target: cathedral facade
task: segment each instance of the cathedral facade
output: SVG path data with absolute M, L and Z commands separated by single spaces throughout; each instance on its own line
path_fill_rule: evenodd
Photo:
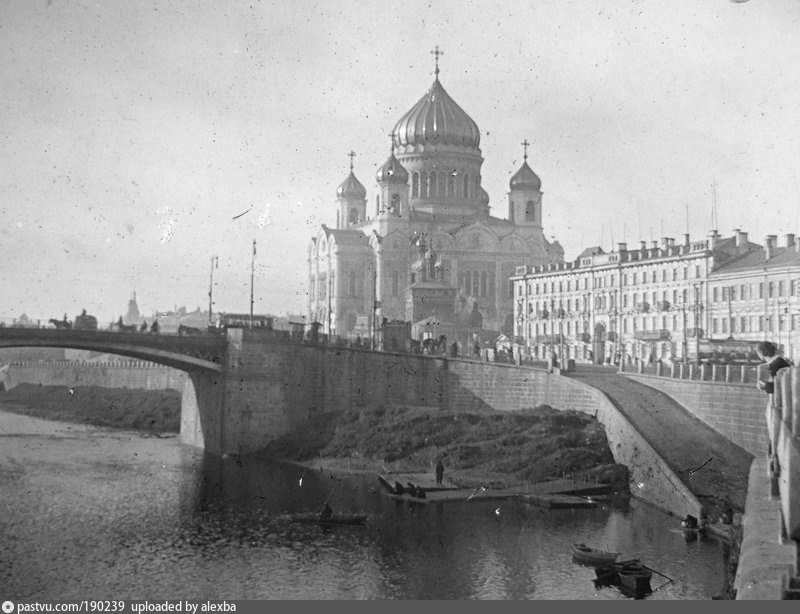
M 336 227 L 323 225 L 308 246 L 308 320 L 321 323 L 321 332 L 332 336 L 373 338 L 383 321 L 409 321 L 418 340 L 423 329 L 449 333 L 461 342 L 470 342 L 476 330 L 510 333 L 513 328 L 513 288 L 509 279 L 519 265 L 538 265 L 563 262 L 563 250 L 556 240 L 550 244 L 543 234 L 541 181 L 525 161 L 509 182 L 507 219 L 491 216 L 488 195 L 481 185 L 480 128 L 446 92 L 440 81 L 437 62 L 435 82 L 416 104 L 397 121 L 392 132 L 392 152 L 376 173 L 377 192 L 370 200 L 362 183 L 354 176 L 351 153 L 351 173 L 336 190 Z

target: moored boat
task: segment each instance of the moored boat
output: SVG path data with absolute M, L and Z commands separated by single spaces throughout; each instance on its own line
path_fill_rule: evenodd
M 627 565 L 622 566 L 618 571 L 620 587 L 625 593 L 635 597 L 640 598 L 652 592 L 650 581 L 652 576 L 652 572 L 649 568 L 637 563 L 632 563 Z
M 592 566 L 612 565 L 619 557 L 621 553 L 601 550 L 590 547 L 582 543 L 576 543 L 572 545 L 573 559 L 576 563 Z

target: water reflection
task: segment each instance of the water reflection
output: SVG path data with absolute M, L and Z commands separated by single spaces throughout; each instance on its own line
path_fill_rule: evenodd
M 546 511 L 518 502 L 457 502 L 412 506 L 385 498 L 373 476 L 354 474 L 338 475 L 252 459 L 221 459 L 180 446 L 176 440 L 143 438 L 135 434 L 50 423 L 24 422 L 0 413 L 0 485 L 5 495 L 0 500 L 0 538 L 6 547 L 0 565 L 0 583 L 13 598 L 102 598 L 395 599 L 626 599 L 616 588 L 594 588 L 594 570 L 573 564 L 570 544 L 579 541 L 636 556 L 675 580 L 647 599 L 707 599 L 723 587 L 722 545 L 714 541 L 685 543 L 674 519 L 635 501 L 627 510 L 611 508 Z M 327 499 L 340 512 L 365 511 L 371 515 L 365 527 L 323 527 L 288 522 L 286 513 L 318 510 Z

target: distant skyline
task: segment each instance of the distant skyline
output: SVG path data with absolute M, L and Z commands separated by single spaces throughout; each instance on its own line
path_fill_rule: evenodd
M 718 229 L 724 236 L 739 227 L 760 244 L 766 234 L 800 233 L 800 116 L 800 3 L 795 0 L 554 1 L 410 1 L 394 6 L 375 1 L 221 3 L 51 0 L 0 0 L 0 216 L 0 253 L 3 275 L 0 318 L 51 318 L 86 310 L 106 322 L 123 315 L 134 292 L 142 315 L 179 307 L 207 309 L 212 257 L 220 258 L 214 273 L 214 311 L 249 312 L 252 241 L 257 240 L 254 309 L 257 313 L 306 313 L 306 247 L 322 223 L 335 226 L 335 189 L 347 176 L 353 149 L 355 174 L 367 189 L 370 214 L 376 194 L 375 172 L 389 154 L 389 133 L 398 119 L 427 91 L 433 80 L 433 48 L 440 46 L 441 84 L 481 129 L 482 179 L 494 217 L 506 217 L 508 181 L 522 163 L 522 140 L 529 140 L 528 163 L 542 180 L 545 236 L 558 239 L 571 261 L 586 247 L 681 236 L 688 230 L 694 240 L 711 231 L 712 181 L 716 184 Z

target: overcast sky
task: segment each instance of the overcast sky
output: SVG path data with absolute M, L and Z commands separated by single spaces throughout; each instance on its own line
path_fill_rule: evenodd
M 559 240 L 571 260 L 586 246 L 678 237 L 688 229 L 693 239 L 706 236 L 712 225 L 712 180 L 716 183 L 718 229 L 725 235 L 739 227 L 760 243 L 765 235 L 800 231 L 800 3 L 796 0 L 634 0 L 416 1 L 274 1 L 0 0 L 0 256 L 2 264 L 0 318 L 74 316 L 83 308 L 107 322 L 123 314 L 134 290 L 144 315 L 178 306 L 207 309 L 212 255 L 220 258 L 214 274 L 214 310 L 249 312 L 252 240 L 256 239 L 255 312 L 305 312 L 308 242 L 322 223 L 335 226 L 335 189 L 349 171 L 348 151 L 356 151 L 355 172 L 374 204 L 376 168 L 388 157 L 390 129 L 433 83 L 433 47 L 441 47 L 440 82 L 481 129 L 482 175 L 494 216 L 506 217 L 508 180 L 522 162 L 522 139 L 532 142 L 528 162 L 542 180 L 545 234 Z

